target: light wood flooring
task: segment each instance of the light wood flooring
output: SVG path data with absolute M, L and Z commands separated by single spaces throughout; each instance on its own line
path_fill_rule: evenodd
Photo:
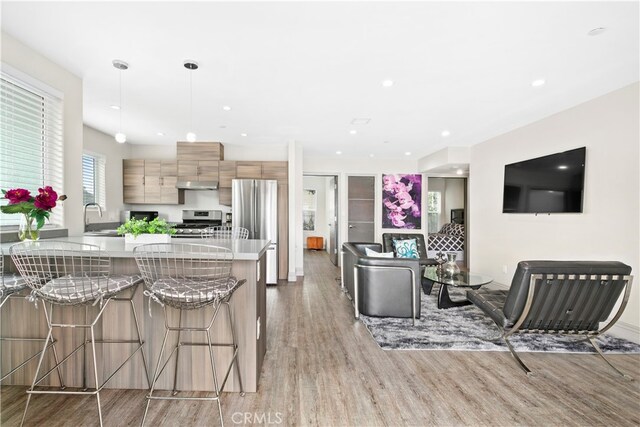
M 624 380 L 595 355 L 523 354 L 523 358 L 536 375 L 528 378 L 521 372 L 508 353 L 436 351 L 383 351 L 375 343 L 363 324 L 353 319 L 350 303 L 336 282 L 339 272 L 329 261 L 324 252 L 305 252 L 305 281 L 268 288 L 268 348 L 258 392 L 242 397 L 235 393 L 224 393 L 223 398 L 224 422 L 229 425 L 403 426 L 454 425 L 587 425 L 636 426 L 640 424 L 640 355 L 615 355 L 610 358 L 617 366 L 634 377 L 632 381 Z M 34 396 L 29 410 L 28 425 L 64 426 L 97 425 L 95 398 Z M 213 403 L 152 401 L 147 425 L 189 426 L 220 425 L 217 411 Z M 136 390 L 106 390 L 101 393 L 105 426 L 139 425 L 142 416 L 145 391 Z M 3 386 L 0 398 L 0 425 L 18 426 L 25 402 L 25 387 Z

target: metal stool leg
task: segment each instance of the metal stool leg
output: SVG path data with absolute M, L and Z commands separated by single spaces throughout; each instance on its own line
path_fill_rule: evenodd
M 45 312 L 46 321 L 49 329 L 47 337 L 44 343 L 44 346 L 40 356 L 38 364 L 33 380 L 31 387 L 27 392 L 27 400 L 24 411 L 20 426 L 23 426 L 25 421 L 32 394 L 29 392 L 34 390 L 42 364 L 47 346 L 52 337 L 52 330 L 51 321 L 49 317 L 49 314 L 46 308 L 46 304 L 43 304 L 43 308 Z
M 174 378 L 172 394 L 174 397 L 178 392 L 177 388 L 178 366 L 180 351 L 180 343 L 182 330 L 180 329 L 182 328 L 183 310 L 180 308 L 179 321 L 178 336 L 175 365 Z
M 225 302 L 227 312 L 232 336 L 233 347 L 234 349 L 234 355 L 232 361 L 235 365 L 236 371 L 238 376 L 240 391 L 240 395 L 244 397 L 245 393 L 243 388 L 241 375 L 239 367 L 238 356 L 238 346 L 236 340 L 234 323 L 233 323 L 229 301 Z
M 97 405 L 98 407 L 99 422 L 101 427 L 103 426 L 101 406 L 100 397 L 99 387 L 100 387 L 98 379 L 98 371 L 96 357 L 95 336 L 94 332 L 94 328 L 95 327 L 91 326 L 91 340 L 92 352 L 94 371 L 94 378 L 96 390 Z
M 86 356 L 87 358 L 86 351 L 86 346 L 88 342 L 88 332 L 87 328 L 84 328 L 83 356 L 83 380 L 82 384 L 83 384 L 82 388 L 83 392 L 88 390 L 87 379 L 87 369 Z M 85 310 L 84 325 L 88 324 L 88 306 L 85 306 Z M 96 386 L 97 388 L 97 383 Z
M 215 390 L 217 399 L 218 410 L 220 418 L 221 426 L 224 426 L 220 397 L 220 390 L 217 378 L 217 373 L 215 365 L 212 342 L 209 329 L 207 329 L 206 332 L 208 347 L 209 348 L 210 360 L 212 368 L 213 377 Z M 220 306 L 216 307 L 216 312 L 219 307 Z
M 149 370 L 147 365 L 147 361 L 141 334 L 139 325 L 138 318 L 133 300 L 133 295 L 135 295 L 135 290 L 132 296 L 130 300 L 129 299 L 134 320 L 139 344 L 141 347 L 141 354 L 143 365 L 145 372 L 145 378 L 147 379 L 147 383 L 149 388 L 151 387 L 151 381 L 149 377 Z
M 159 372 L 162 359 L 167 339 L 169 333 L 169 329 L 165 326 L 165 333 L 162 344 L 160 353 L 157 361 L 156 366 L 151 385 L 149 394 L 147 397 L 147 401 L 143 417 L 141 422 L 141 426 L 143 426 L 146 419 L 152 395 L 155 388 L 156 382 L 159 376 Z M 166 315 L 166 308 L 165 310 L 165 317 Z

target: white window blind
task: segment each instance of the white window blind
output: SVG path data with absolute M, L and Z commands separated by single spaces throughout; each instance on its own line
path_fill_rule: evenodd
M 92 203 L 98 203 L 102 208 L 106 208 L 105 203 L 106 180 L 105 177 L 105 160 L 103 156 L 85 153 L 82 157 L 83 191 L 83 204 Z
M 26 188 L 35 196 L 39 193 L 37 189 L 49 184 L 59 195 L 64 194 L 63 187 L 63 128 L 62 115 L 63 105 L 62 100 L 30 85 L 2 71 L 0 75 L 0 188 L 6 190 L 14 188 Z M 0 214 L 0 226 L 19 225 L 20 215 L 10 214 Z M 49 223 L 60 226 L 63 224 L 63 209 L 58 205 L 52 212 Z M 0 204 L 6 204 L 7 200 L 0 197 Z

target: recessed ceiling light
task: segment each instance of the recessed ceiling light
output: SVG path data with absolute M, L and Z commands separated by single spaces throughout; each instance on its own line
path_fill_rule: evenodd
M 165 135 L 163 132 L 157 132 L 157 136 L 161 136 L 161 137 Z
M 563 169 L 561 170 L 568 169 L 568 166 L 566 165 L 560 165 L 559 164 L 558 169 Z
M 394 85 L 394 81 L 389 79 L 382 81 L 382 86 L 385 87 L 392 87 Z
M 448 137 L 450 135 L 450 131 L 446 130 L 443 130 L 441 133 L 442 137 Z
M 458 169 L 456 172 L 457 175 L 461 175 L 463 174 L 463 170 L 462 169 Z
M 119 110 L 120 108 L 120 106 L 118 105 L 111 105 L 110 108 L 115 110 Z
M 374 154 L 369 154 L 369 157 L 372 158 L 374 157 Z
M 232 108 L 230 106 L 226 106 L 226 105 L 221 108 L 225 111 L 231 111 Z
M 606 30 L 606 28 L 602 27 L 598 27 L 591 30 L 587 33 L 587 35 L 592 36 L 596 36 L 601 34 L 605 32 Z
M 406 152 L 404 153 L 406 156 L 410 156 L 411 154 L 411 152 Z
M 349 133 L 353 135 L 357 134 L 357 130 L 350 130 Z
M 547 82 L 543 79 L 537 79 L 531 82 L 531 86 L 535 87 L 539 87 L 544 85 Z
M 242 137 L 246 137 L 247 135 L 247 133 L 242 133 L 240 134 Z
M 343 153 L 340 151 L 336 151 L 337 156 L 338 155 L 341 155 Z

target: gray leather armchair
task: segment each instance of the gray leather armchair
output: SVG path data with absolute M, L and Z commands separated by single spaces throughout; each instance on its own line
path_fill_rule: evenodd
M 502 336 L 519 366 L 528 374 L 532 373 L 518 356 L 507 338 L 515 333 L 542 333 L 583 335 L 607 363 L 620 374 L 624 375 L 607 360 L 596 343 L 595 338 L 609 329 L 620 317 L 629 298 L 632 280 L 631 267 L 620 262 L 584 261 L 522 261 L 518 265 L 509 290 L 488 290 L 484 289 L 467 291 L 467 298 L 492 318 L 502 332 Z M 613 318 L 603 328 L 599 323 L 607 321 L 619 298 L 623 294 L 622 302 Z
M 400 240 L 415 239 L 417 244 L 418 253 L 420 257 L 418 260 L 421 267 L 421 282 L 424 292 L 428 295 L 430 294 L 434 283 L 431 281 L 423 277 L 424 267 L 427 266 L 437 265 L 437 262 L 433 259 L 427 257 L 427 247 L 424 236 L 423 234 L 411 233 L 383 233 L 383 248 L 384 252 L 394 252 L 395 254 L 394 240 Z
M 412 318 L 414 323 L 416 318 L 420 318 L 420 305 L 421 301 L 420 280 L 421 267 L 417 259 L 386 258 L 368 257 L 365 253 L 365 247 L 378 252 L 382 252 L 382 245 L 375 243 L 366 243 L 348 242 L 343 244 L 342 251 L 342 283 L 354 303 L 355 317 L 358 318 L 360 313 L 370 316 Z

